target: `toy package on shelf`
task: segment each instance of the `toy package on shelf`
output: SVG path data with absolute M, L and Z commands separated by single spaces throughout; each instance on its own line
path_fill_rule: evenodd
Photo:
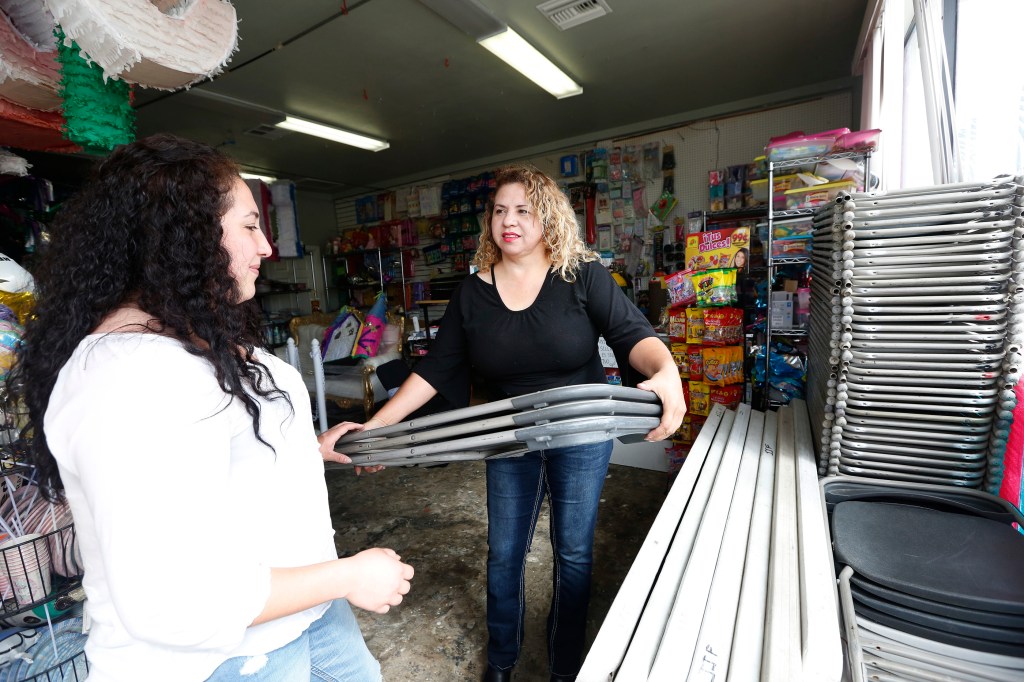
M 726 169 L 725 180 L 725 207 L 727 210 L 732 209 L 739 209 L 743 208 L 745 204 L 744 195 L 749 193 L 749 186 L 746 175 L 747 171 L 747 164 L 730 166 Z
M 724 210 L 725 206 L 725 182 L 724 173 L 720 170 L 709 171 L 709 211 L 716 211 Z

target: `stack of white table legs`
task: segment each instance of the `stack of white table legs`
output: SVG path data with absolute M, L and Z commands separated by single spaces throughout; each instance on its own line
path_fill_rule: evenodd
M 1015 402 L 1013 387 L 1021 375 L 1024 290 L 1024 189 L 1021 178 L 1003 176 L 988 182 L 947 185 L 882 193 L 844 195 L 815 214 L 810 366 L 808 372 L 808 394 L 819 442 L 819 473 L 870 477 L 896 481 L 997 489 L 1002 479 L 1002 462 Z
M 715 406 L 677 477 L 609 611 L 578 677 L 581 682 L 653 680 L 840 680 L 843 668 L 837 595 L 806 404 L 798 400 L 774 413 L 762 413 L 742 404 L 734 412 Z

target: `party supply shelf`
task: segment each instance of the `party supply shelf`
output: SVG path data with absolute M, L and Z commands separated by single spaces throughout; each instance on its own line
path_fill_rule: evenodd
M 0 679 L 4 682 L 39 679 L 84 680 L 89 670 L 84 651 L 85 636 L 81 632 L 81 618 L 77 617 L 78 605 L 85 599 L 81 583 L 83 568 L 72 516 L 66 502 L 52 503 L 45 500 L 36 481 L 35 469 L 28 463 L 26 442 L 8 438 L 0 447 L 0 539 L 0 627 Z
M 412 248 L 395 247 L 393 248 L 369 248 L 329 254 L 325 256 L 328 286 L 341 292 L 342 304 L 358 307 L 367 307 L 372 304 L 377 292 L 384 292 L 396 303 L 401 302 L 404 311 L 409 308 L 410 302 L 406 284 L 409 277 L 406 252 Z M 398 292 L 388 291 L 389 287 L 401 288 Z M 364 300 L 367 293 L 372 297 L 369 301 Z
M 768 293 L 764 335 L 763 386 L 761 393 L 761 408 L 777 407 L 787 402 L 788 393 L 777 388 L 773 391 L 773 355 L 781 360 L 794 353 L 801 355 L 806 365 L 806 349 L 801 347 L 809 336 L 809 325 L 805 317 L 809 314 L 809 288 L 805 281 L 809 273 L 801 273 L 799 280 L 805 283 L 796 291 L 773 291 L 777 275 L 782 267 L 808 271 L 812 260 L 811 250 L 814 215 L 818 208 L 831 202 L 841 191 L 861 191 L 870 184 L 870 149 L 768 161 L 767 189 L 769 194 L 766 210 L 767 228 L 761 238 L 767 269 Z M 776 172 L 812 174 L 825 167 L 832 174 L 837 169 L 845 169 L 840 177 L 826 177 L 827 182 L 802 188 L 784 189 L 776 185 Z M 791 352 L 775 351 L 772 344 L 779 336 L 797 342 Z M 793 293 L 798 293 L 808 298 L 797 302 L 794 315 Z

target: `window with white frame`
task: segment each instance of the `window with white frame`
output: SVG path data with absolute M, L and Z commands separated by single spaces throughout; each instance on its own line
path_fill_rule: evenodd
M 953 84 L 954 114 L 951 118 L 954 125 L 958 157 L 959 179 L 963 181 L 982 181 L 1004 173 L 1018 174 L 1024 171 L 1024 69 L 1020 68 L 1019 39 L 1020 28 L 1024 23 L 1024 1 L 1014 0 L 925 0 L 931 10 L 941 15 Z M 928 185 L 938 182 L 932 163 L 937 152 L 934 131 L 929 131 L 926 113 L 926 80 L 922 73 L 918 25 L 914 22 L 907 33 L 904 51 L 901 187 Z
M 1021 30 L 1024 25 L 1024 2 L 1020 0 L 959 0 L 957 9 L 956 36 L 955 94 L 958 138 L 964 181 L 986 180 L 1003 173 L 1020 174 L 1024 169 L 1024 72 L 1021 55 Z

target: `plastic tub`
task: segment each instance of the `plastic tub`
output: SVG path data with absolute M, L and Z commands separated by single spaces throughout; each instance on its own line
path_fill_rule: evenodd
M 808 216 L 791 219 L 773 221 L 773 240 L 785 239 L 795 237 L 811 236 L 813 231 L 813 218 Z M 757 225 L 758 235 L 762 242 L 767 241 L 768 231 L 768 226 L 767 222 L 762 222 Z
M 787 210 L 819 206 L 832 200 L 842 191 L 854 191 L 857 183 L 853 180 L 849 179 L 809 187 L 787 190 L 785 194 Z
M 808 135 L 799 135 L 792 133 L 788 135 L 770 139 L 765 151 L 769 161 L 784 161 L 793 159 L 818 156 L 826 154 L 832 150 L 838 138 L 850 132 L 848 128 L 842 128 Z
M 786 190 L 802 186 L 802 182 L 799 179 L 796 173 L 785 175 L 776 175 L 774 178 L 774 189 L 776 194 L 780 194 Z M 768 178 L 763 179 L 753 180 L 750 183 L 751 194 L 754 200 L 761 202 L 768 202 Z
M 813 245 L 813 238 L 809 235 L 774 239 L 772 243 L 772 258 L 789 257 L 801 257 L 810 255 Z
M 841 136 L 836 140 L 835 147 L 838 150 L 871 149 L 875 149 L 882 129 L 868 129 L 847 133 Z

